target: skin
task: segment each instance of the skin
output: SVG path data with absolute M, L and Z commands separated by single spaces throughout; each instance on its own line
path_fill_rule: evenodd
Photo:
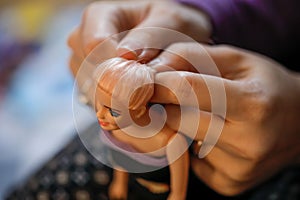
M 197 41 L 209 41 L 209 37 L 211 32 L 211 26 L 207 16 L 203 13 L 191 7 L 183 6 L 172 1 L 162 0 L 158 0 L 144 1 L 136 0 L 134 1 L 105 1 L 95 2 L 89 5 L 84 11 L 81 24 L 73 30 L 68 39 L 68 43 L 72 50 L 72 55 L 70 61 L 70 66 L 71 70 L 75 75 L 83 60 L 91 51 L 95 47 L 110 36 L 126 30 L 132 29 L 133 27 L 138 28 L 157 27 L 166 28 L 184 33 Z M 143 48 L 154 44 L 153 38 L 158 38 L 155 42 L 157 47 L 164 48 L 173 42 L 179 41 L 167 41 L 160 31 L 155 32 L 151 32 L 151 37 L 149 37 L 149 32 L 135 30 L 128 33 L 125 37 L 117 39 L 118 46 L 117 49 L 118 54 L 124 58 L 148 61 L 155 57 L 161 51 Z M 176 21 L 172 20 L 176 17 Z
M 179 134 L 175 139 L 176 132 L 166 126 L 158 133 L 153 136 L 145 138 L 135 137 L 125 133 L 122 129 L 131 124 L 125 122 L 126 126 L 120 128 L 116 122 L 120 121 L 128 120 L 122 116 L 122 110 L 125 108 L 121 102 L 114 103 L 114 107 L 112 109 L 111 100 L 111 95 L 99 88 L 97 88 L 96 105 L 96 113 L 99 123 L 103 129 L 111 132 L 112 136 L 121 141 L 130 145 L 141 152 L 160 157 L 166 155 L 170 163 L 169 167 L 171 180 L 170 186 L 166 185 L 164 186 L 171 189 L 168 198 L 170 200 L 181 200 L 185 199 L 188 180 L 189 158 L 187 150 L 187 144 L 185 138 Z M 118 168 L 114 170 L 114 177 L 110 185 L 109 192 L 110 199 L 127 199 L 128 183 L 128 174 L 124 169 Z M 135 110 L 130 110 L 130 113 L 135 123 L 139 125 L 147 125 L 150 121 L 147 110 L 138 108 Z M 119 116 L 115 117 L 111 115 L 110 109 L 120 114 Z M 153 186 L 159 183 L 151 182 Z
M 201 91 L 199 102 L 201 113 L 201 118 L 196 139 L 198 142 L 203 140 L 211 117 L 216 117 L 226 121 L 220 137 L 214 149 L 203 159 L 193 159 L 191 164 L 198 177 L 213 189 L 221 194 L 232 196 L 252 188 L 286 167 L 299 163 L 299 114 L 300 82 L 299 74 L 287 70 L 279 64 L 263 56 L 247 51 L 228 46 L 203 47 L 217 65 L 221 75 L 216 74 L 203 66 L 201 62 L 195 61 L 201 68 L 201 73 L 216 76 L 216 80 L 222 80 L 225 84 L 227 107 L 227 115 L 221 117 L 211 112 L 211 105 L 208 92 L 203 80 L 196 72 L 192 66 L 184 60 L 167 52 L 171 50 L 178 55 L 191 58 L 200 58 L 204 56 L 203 49 L 199 50 L 199 45 L 179 43 L 183 41 L 173 41 L 174 45 L 165 44 L 164 40 L 159 41 L 160 33 L 153 33 L 153 37 L 149 37 L 147 33 L 131 31 L 126 37 L 117 39 L 119 55 L 129 59 L 145 60 L 160 72 L 156 77 L 156 82 L 163 83 L 167 85 L 180 82 L 180 78 L 185 77 L 193 84 L 196 92 Z M 96 2 L 87 7 L 84 13 L 81 24 L 70 35 L 68 42 L 73 54 L 70 60 L 70 68 L 75 75 L 82 61 L 95 46 L 112 34 L 135 27 L 163 27 L 178 31 L 193 37 L 196 41 L 207 42 L 211 34 L 211 25 L 207 16 L 195 9 L 167 1 L 119 1 L 112 2 Z M 178 102 L 172 93 L 165 88 L 157 86 L 153 101 L 174 104 L 166 107 L 168 114 L 168 125 L 175 130 L 179 121 Z M 153 38 L 167 50 L 162 53 L 144 48 L 153 42 Z M 177 70 L 181 70 L 180 76 L 166 70 L 162 65 L 170 66 Z M 208 80 L 215 81 L 211 77 L 207 76 Z M 142 50 L 129 50 L 138 48 Z M 192 105 L 187 102 L 188 107 Z M 189 116 L 182 116 L 188 119 Z
M 157 87 L 153 100 L 170 104 L 178 104 L 177 99 L 168 88 L 173 88 L 174 82 L 179 83 L 184 80 L 188 80 L 199 100 L 200 122 L 195 140 L 203 141 L 212 117 L 224 120 L 224 127 L 217 143 L 209 154 L 204 159 L 192 159 L 192 167 L 196 174 L 208 185 L 216 191 L 224 195 L 235 195 L 255 186 L 272 176 L 283 168 L 293 165 L 300 165 L 300 148 L 299 144 L 300 132 L 298 111 L 300 110 L 300 75 L 286 69 L 279 64 L 259 54 L 228 46 L 204 46 L 194 43 L 179 43 L 171 46 L 164 53 L 159 56 L 160 64 L 152 67 L 161 72 L 157 74 L 155 82 L 162 83 L 168 87 Z M 225 87 L 227 102 L 226 116 L 219 116 L 211 111 L 210 96 L 203 81 L 203 77 L 212 82 L 222 80 Z M 181 57 L 186 54 L 204 60 L 208 53 L 217 66 L 222 76 L 216 77 L 190 72 L 192 68 L 190 63 L 186 63 Z M 182 117 L 178 106 L 170 105 L 166 107 L 168 114 L 168 125 L 177 131 L 180 118 L 187 119 L 192 117 L 188 114 Z M 165 71 L 163 65 L 171 66 L 175 69 L 184 71 Z M 198 64 L 202 71 L 206 71 L 206 65 Z M 187 101 L 186 106 L 196 106 Z M 168 51 L 174 52 L 178 55 L 168 53 Z M 184 133 L 189 135 L 189 131 Z

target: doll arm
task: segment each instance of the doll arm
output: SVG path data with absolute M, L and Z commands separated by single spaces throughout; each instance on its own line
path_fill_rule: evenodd
M 123 200 L 127 199 L 128 185 L 128 172 L 121 170 L 114 169 L 113 174 L 113 178 L 111 183 L 109 187 L 109 199 L 114 199 Z
M 188 183 L 189 161 L 189 157 L 187 149 L 187 144 L 186 140 L 183 135 L 177 134 L 174 136 L 169 140 L 169 143 L 167 147 L 167 155 L 169 163 L 171 163 L 169 167 L 170 169 L 170 186 L 171 190 L 169 195 L 168 200 L 181 200 L 185 199 L 186 195 L 187 187 Z

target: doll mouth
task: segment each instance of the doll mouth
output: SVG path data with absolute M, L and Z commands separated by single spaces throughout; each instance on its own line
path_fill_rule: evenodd
M 108 126 L 110 124 L 107 122 L 105 122 L 98 120 L 98 123 L 102 126 Z

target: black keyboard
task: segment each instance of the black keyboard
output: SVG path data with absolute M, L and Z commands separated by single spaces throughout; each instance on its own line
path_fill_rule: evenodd
M 106 166 L 92 156 L 86 149 L 78 135 L 76 135 L 68 144 L 51 159 L 43 165 L 43 167 L 33 174 L 23 183 L 14 187 L 6 196 L 5 200 L 108 200 L 107 189 L 112 177 L 112 169 Z M 196 188 L 196 193 L 191 195 L 191 199 L 216 200 L 300 200 L 300 167 L 294 167 L 285 170 L 265 183 L 243 195 L 231 198 L 227 197 L 221 197 L 208 188 L 203 184 L 192 183 Z M 84 133 L 84 141 L 88 143 L 89 148 L 98 148 L 95 137 L 97 137 L 99 126 L 98 124 L 92 124 Z M 138 191 L 133 184 L 130 184 L 129 191 L 134 196 Z M 206 198 L 211 196 L 216 198 Z M 141 198 L 131 198 L 137 200 Z
M 40 169 L 38 171 L 28 178 L 26 182 L 12 189 L 5 199 L 10 200 L 70 200 L 74 199 L 79 200 L 92 200 L 96 199 L 103 200 L 107 200 L 107 188 L 111 179 L 112 170 L 94 158 L 86 149 L 77 134 L 76 137 L 51 159 Z M 94 128 L 92 125 L 85 133 L 91 136 L 94 134 Z

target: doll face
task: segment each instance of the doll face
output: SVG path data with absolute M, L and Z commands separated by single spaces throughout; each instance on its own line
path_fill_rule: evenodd
M 119 125 L 122 121 L 122 125 L 127 125 L 121 110 L 125 111 L 124 110 L 124 106 L 120 103 L 114 101 L 114 105 L 111 104 L 111 95 L 104 91 L 98 87 L 97 92 L 95 104 L 96 113 L 98 120 L 99 123 L 102 128 L 102 129 L 110 131 L 120 129 Z M 116 123 L 119 122 L 118 124 Z

